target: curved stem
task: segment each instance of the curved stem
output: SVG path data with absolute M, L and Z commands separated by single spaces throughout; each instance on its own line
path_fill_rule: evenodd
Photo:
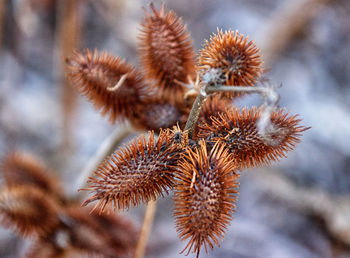
M 128 125 L 115 129 L 112 134 L 107 137 L 89 161 L 76 181 L 73 188 L 75 190 L 84 188 L 86 185 L 87 179 L 104 159 L 113 152 L 116 147 L 128 136 L 133 132 L 132 128 Z M 82 194 L 82 190 L 79 194 L 80 195 Z
M 185 132 L 187 129 L 189 139 L 192 139 L 194 130 L 200 113 L 201 107 L 204 101 L 206 100 L 207 96 L 205 90 L 202 90 L 197 96 L 193 105 L 190 113 L 185 127 Z

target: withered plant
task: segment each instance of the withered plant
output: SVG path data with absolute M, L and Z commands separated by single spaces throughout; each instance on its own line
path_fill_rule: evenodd
M 97 167 L 93 176 L 88 179 L 86 190 L 90 191 L 91 196 L 85 201 L 84 205 L 95 202 L 95 208 L 102 214 L 110 205 L 116 209 L 123 209 L 153 200 L 170 192 L 174 192 L 174 216 L 179 237 L 187 242 L 185 250 L 196 253 L 198 257 L 203 245 L 207 253 L 209 248 L 219 245 L 234 214 L 238 190 L 240 170 L 270 164 L 285 156 L 300 141 L 301 133 L 309 128 L 300 125 L 300 120 L 297 116 L 277 107 L 279 97 L 274 88 L 262 76 L 265 70 L 259 50 L 255 43 L 237 31 L 225 31 L 219 30 L 205 43 L 196 60 L 190 36 L 180 18 L 172 11 L 166 11 L 163 4 L 158 11 L 151 3 L 149 11 L 145 10 L 145 17 L 141 24 L 141 32 L 139 36 L 139 51 L 141 59 L 141 67 L 136 68 L 119 57 L 114 57 L 110 53 L 88 50 L 77 52 L 67 59 L 69 77 L 78 91 L 84 95 L 113 122 L 128 120 L 136 128 L 149 131 L 116 150 Z M 240 109 L 233 106 L 233 100 L 247 93 L 259 93 L 263 99 L 262 106 Z
M 65 196 L 60 185 L 60 181 L 40 162 L 34 156 L 17 152 L 4 157 L 1 166 L 4 183 L 0 190 L 0 221 L 6 227 L 12 229 L 21 236 L 28 238 L 32 240 L 31 246 L 27 252 L 26 257 L 41 257 L 45 258 L 70 257 L 129 257 L 134 251 L 136 243 L 135 230 L 131 223 L 120 215 L 104 214 L 100 216 L 96 214 L 90 214 L 90 210 L 81 207 L 80 203 Z

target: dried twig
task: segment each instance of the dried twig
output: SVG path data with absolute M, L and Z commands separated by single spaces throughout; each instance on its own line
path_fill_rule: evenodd
M 60 55 L 59 59 L 60 67 L 60 78 L 62 85 L 62 106 L 63 128 L 63 139 L 62 137 L 63 145 L 63 151 L 69 150 L 70 144 L 70 129 L 72 117 L 75 107 L 75 93 L 71 87 L 70 83 L 64 75 L 63 70 L 64 65 L 65 67 L 65 58 L 71 55 L 73 51 L 77 46 L 79 42 L 81 25 L 80 17 L 79 12 L 79 8 L 81 3 L 80 0 L 63 0 L 58 2 L 58 21 L 57 40 L 59 47 Z

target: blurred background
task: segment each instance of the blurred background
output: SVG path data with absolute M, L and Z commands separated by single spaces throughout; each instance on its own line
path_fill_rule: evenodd
M 239 197 L 235 216 L 220 247 L 210 252 L 208 257 L 284 257 L 350 257 L 350 36 L 350 0 L 219 0 L 215 1 L 195 0 L 164 1 L 168 10 L 173 9 L 183 20 L 191 34 L 197 52 L 202 45 L 218 28 L 238 30 L 256 42 L 261 49 L 265 65 L 269 71 L 266 75 L 272 84 L 283 86 L 277 90 L 281 94 L 280 106 L 300 115 L 303 125 L 312 127 L 303 136 L 295 151 L 269 168 L 261 168 L 242 172 Z M 72 196 L 76 194 L 75 183 L 81 172 L 103 141 L 119 124 L 111 125 L 81 96 L 77 95 L 66 80 L 65 71 L 65 58 L 71 54 L 73 49 L 83 49 L 88 48 L 108 51 L 114 55 L 123 57 L 130 63 L 138 65 L 137 36 L 144 13 L 142 7 L 147 7 L 150 1 L 120 0 L 0 0 L 0 157 L 14 150 L 27 151 L 39 157 L 50 167 L 55 170 L 64 183 L 65 191 Z M 172 214 L 172 200 L 169 196 L 160 199 L 146 254 L 147 257 L 184 257 L 178 253 L 186 246 L 177 237 Z M 0 257 L 18 257 L 27 243 L 10 231 L 0 227 Z M 126 213 L 138 226 L 142 225 L 143 206 Z M 260 105 L 259 96 L 248 96 L 237 101 L 236 106 Z M 158 8 L 161 1 L 153 1 Z M 200 257 L 207 257 L 203 249 Z

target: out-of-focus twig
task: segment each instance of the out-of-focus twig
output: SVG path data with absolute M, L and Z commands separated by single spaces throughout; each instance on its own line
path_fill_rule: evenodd
M 274 197 L 283 201 L 299 211 L 309 216 L 320 218 L 325 224 L 325 228 L 332 238 L 337 240 L 350 248 L 350 196 L 347 195 L 339 196 L 332 195 L 320 189 L 307 188 L 299 187 L 282 175 L 271 170 L 265 170 L 261 175 L 260 185 L 264 188 L 264 191 L 270 192 Z
M 78 178 L 76 182 L 72 188 L 75 194 L 77 190 L 85 187 L 87 182 L 88 178 L 98 166 L 107 156 L 107 155 L 111 154 L 120 143 L 133 132 L 133 129 L 127 124 L 122 127 L 115 129 L 110 136 L 108 136 L 100 146 L 96 152 L 93 156 L 89 161 Z
M 291 40 L 299 33 L 304 30 L 307 25 L 313 18 L 324 4 L 330 2 L 330 0 L 299 0 L 291 1 L 285 0 L 283 4 L 278 8 L 276 10 L 272 16 L 264 26 L 258 39 L 264 61 L 268 66 L 272 65 L 276 58 L 288 45 Z
M 75 108 L 75 93 L 70 85 L 70 83 L 67 79 L 64 74 L 65 58 L 70 55 L 74 49 L 78 47 L 81 30 L 81 26 L 80 7 L 82 2 L 79 0 L 62 0 L 58 2 L 58 18 L 57 22 L 58 26 L 57 35 L 57 40 L 59 51 L 60 71 L 60 75 L 62 86 L 62 107 L 63 131 L 62 143 L 63 151 L 65 152 L 69 150 L 71 139 L 71 134 L 70 130 L 72 118 Z

